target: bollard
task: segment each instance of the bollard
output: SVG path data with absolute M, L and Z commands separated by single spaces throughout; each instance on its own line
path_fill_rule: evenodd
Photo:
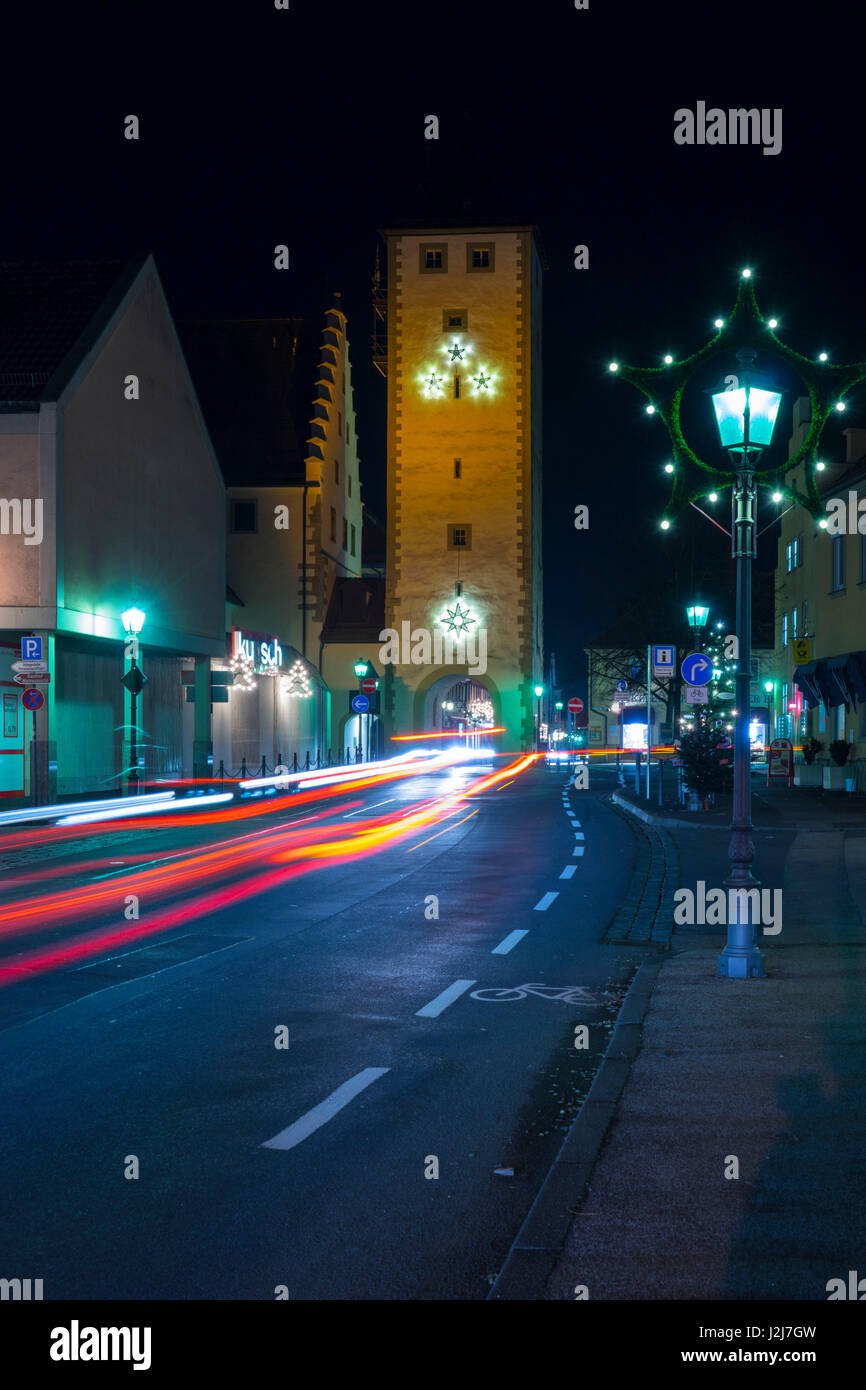
M 246 760 L 245 756 L 242 758 L 241 771 L 240 773 L 241 779 L 246 779 L 248 776 Z
M 266 774 L 266 762 L 264 754 L 262 757 L 261 764 L 260 772 L 259 774 L 261 778 L 265 778 Z
M 299 770 L 297 750 L 293 755 L 293 771 L 297 772 Z
M 659 758 L 658 763 L 658 803 L 659 807 L 663 807 L 663 783 L 664 765 L 660 756 Z
M 306 755 L 305 766 L 305 770 L 310 770 L 310 754 L 308 749 Z
M 327 766 L 330 768 L 332 765 L 332 751 L 329 746 L 328 753 L 328 761 Z

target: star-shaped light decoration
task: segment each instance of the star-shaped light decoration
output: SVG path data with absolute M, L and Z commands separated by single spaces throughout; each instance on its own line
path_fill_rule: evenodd
M 716 334 L 704 347 L 681 361 L 666 353 L 661 367 L 641 368 L 611 361 L 609 371 L 631 382 L 648 398 L 647 413 L 662 418 L 673 448 L 673 464 L 665 467 L 673 476 L 672 491 L 661 525 L 666 530 L 684 507 L 709 496 L 719 487 L 735 481 L 735 470 L 711 464 L 698 457 L 684 438 L 680 418 L 683 392 L 698 370 L 712 357 L 724 355 L 733 361 L 735 350 L 747 343 L 756 348 L 764 341 L 770 351 L 793 367 L 807 388 L 811 407 L 811 421 L 802 443 L 789 458 L 773 468 L 757 469 L 754 474 L 757 484 L 781 479 L 803 463 L 806 494 L 780 480 L 777 494 L 803 507 L 818 520 L 824 512 L 814 475 L 824 467 L 817 460 L 821 436 L 830 414 L 844 409 L 843 394 L 866 377 L 866 362 L 832 366 L 823 352 L 812 360 L 784 344 L 776 334 L 777 320 L 764 318 L 757 307 L 752 271 L 742 271 L 736 304 L 728 320 L 715 319 Z
M 481 370 L 478 375 L 472 379 L 476 387 L 477 391 L 489 389 L 489 386 L 492 379 L 491 375 L 486 374 Z
M 450 349 L 450 361 L 463 360 L 466 351 L 466 347 L 454 342 Z
M 425 391 L 428 395 L 439 394 L 442 392 L 442 387 L 443 377 L 433 370 L 428 377 L 424 378 Z
M 468 632 L 470 624 L 476 621 L 469 608 L 462 609 L 458 600 L 452 608 L 446 610 L 446 614 L 439 618 L 440 624 L 447 630 L 459 633 Z

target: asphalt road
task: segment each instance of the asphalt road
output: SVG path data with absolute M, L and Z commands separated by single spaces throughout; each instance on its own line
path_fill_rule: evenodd
M 465 803 L 450 821 L 423 826 L 357 858 L 303 864 L 298 875 L 177 927 L 34 976 L 25 972 L 0 989 L 2 1276 L 43 1278 L 45 1299 L 273 1299 L 281 1285 L 292 1299 L 484 1299 L 593 1076 L 641 949 L 597 944 L 627 886 L 634 857 L 633 833 L 596 790 L 574 791 L 564 771 L 539 765 Z M 50 870 L 51 893 L 113 873 L 121 901 L 128 854 L 177 855 L 220 838 L 215 828 L 184 828 L 122 837 L 103 829 L 29 865 L 26 850 L 15 849 L 5 873 L 16 883 Z M 482 770 L 470 768 L 389 782 L 333 799 L 326 817 L 357 826 L 463 786 Z M 86 937 L 93 923 L 55 925 L 44 919 L 14 941 L 15 952 Z M 575 1026 L 589 1027 L 589 1049 L 575 1049 Z M 518 993 L 527 982 L 544 993 Z

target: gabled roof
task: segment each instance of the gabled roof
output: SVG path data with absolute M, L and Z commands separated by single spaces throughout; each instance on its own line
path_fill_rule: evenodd
M 95 344 L 147 259 L 146 253 L 127 261 L 95 260 L 0 262 L 0 410 L 33 409 L 39 402 L 57 400 L 83 358 Z
M 322 641 L 335 643 L 358 641 L 378 641 L 379 635 L 384 626 L 385 604 L 385 582 L 383 578 L 362 578 L 349 577 L 336 579 L 322 631 Z
M 305 480 L 305 466 L 320 330 L 298 317 L 180 322 L 177 326 L 184 353 L 226 483 L 231 486 L 297 485 Z

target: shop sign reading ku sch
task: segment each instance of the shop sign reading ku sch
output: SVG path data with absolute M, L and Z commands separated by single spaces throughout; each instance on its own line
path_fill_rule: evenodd
M 262 667 L 269 671 L 277 671 L 282 664 L 283 652 L 278 637 L 232 628 L 232 655 L 243 657 L 258 667 Z

